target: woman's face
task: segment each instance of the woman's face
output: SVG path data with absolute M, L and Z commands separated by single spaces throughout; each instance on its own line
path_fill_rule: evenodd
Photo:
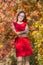
M 22 22 L 24 18 L 24 13 L 20 13 L 18 17 L 18 21 Z

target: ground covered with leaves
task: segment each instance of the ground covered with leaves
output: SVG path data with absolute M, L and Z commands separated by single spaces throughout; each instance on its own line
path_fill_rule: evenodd
M 34 52 L 34 55 L 30 56 L 30 64 L 33 65 L 43 65 L 43 6 L 42 8 L 43 4 L 43 0 L 0 0 L 0 65 L 12 65 L 16 64 L 14 65 L 18 64 L 16 62 L 16 56 L 14 44 L 15 35 L 11 28 L 11 25 L 14 20 L 16 20 L 16 16 L 17 14 L 20 10 L 24 10 L 26 12 L 27 20 L 29 28 L 29 31 L 28 38 L 30 38 L 32 47 Z

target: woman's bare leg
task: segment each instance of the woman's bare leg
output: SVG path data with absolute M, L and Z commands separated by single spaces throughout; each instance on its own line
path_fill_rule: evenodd
M 27 56 L 23 59 L 25 60 L 25 65 L 30 65 L 29 60 L 29 56 Z
M 18 57 L 17 58 L 17 65 L 22 65 L 22 60 L 23 60 L 21 56 L 20 56 Z

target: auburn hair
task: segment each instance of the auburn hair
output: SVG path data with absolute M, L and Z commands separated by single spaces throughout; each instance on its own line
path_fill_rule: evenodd
M 17 15 L 16 23 L 18 20 L 18 16 L 22 13 L 24 13 L 24 17 L 23 22 L 27 22 L 27 20 L 26 15 L 24 11 L 20 11 Z

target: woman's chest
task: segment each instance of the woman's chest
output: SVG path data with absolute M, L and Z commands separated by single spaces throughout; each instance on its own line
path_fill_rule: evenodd
M 21 31 L 25 30 L 26 23 L 20 24 L 17 23 L 13 26 L 15 26 L 16 31 Z

